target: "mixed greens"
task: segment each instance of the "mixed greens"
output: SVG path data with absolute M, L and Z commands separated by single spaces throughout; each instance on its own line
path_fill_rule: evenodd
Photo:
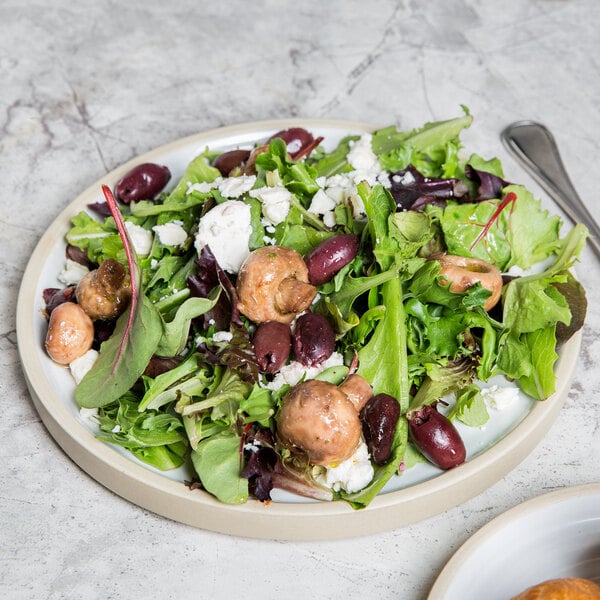
M 104 189 L 107 202 L 75 216 L 66 238 L 69 248 L 78 248 L 90 269 L 110 259 L 129 267 L 131 302 L 117 320 L 95 320 L 97 359 L 76 387 L 75 399 L 82 408 L 95 409 L 101 439 L 128 449 L 139 459 L 159 469 L 173 469 L 190 460 L 198 479 L 190 486 L 202 488 L 226 503 L 242 503 L 252 497 L 267 501 L 274 486 L 319 499 L 343 499 L 356 508 L 367 506 L 389 479 L 422 458 L 419 446 L 409 433 L 411 416 L 453 395 L 449 419 L 480 427 L 489 418 L 478 383 L 502 374 L 534 399 L 544 400 L 554 392 L 557 347 L 581 325 L 586 295 L 570 271 L 586 241 L 587 229 L 577 224 L 561 238 L 559 217 L 549 215 L 526 188 L 506 181 L 499 160 L 465 155 L 458 135 L 473 122 L 469 114 L 402 133 L 394 125 L 366 135 L 348 135 L 330 152 L 307 132 L 299 153 L 283 135 L 257 142 L 226 175 L 216 166 L 224 153 L 209 148 L 193 159 L 172 190 L 125 204 L 117 204 L 110 190 Z M 249 215 L 248 253 L 266 246 L 291 248 L 304 257 L 330 237 L 351 234 L 359 239 L 357 254 L 318 289 L 308 311 L 325 316 L 335 333 L 334 359 L 316 365 L 298 365 L 293 353 L 284 365 L 301 367 L 295 382 L 261 368 L 252 344 L 257 325 L 239 310 L 238 273 L 219 264 L 217 248 L 198 243 L 199 223 L 212 209 L 231 202 L 244 204 Z M 374 394 L 387 394 L 398 401 L 400 416 L 394 426 L 389 457 L 384 464 L 374 464 L 369 482 L 356 491 L 322 484 L 325 468 L 278 439 L 277 418 L 283 400 L 298 381 L 314 378 L 339 386 L 353 372 L 368 380 Z M 483 308 L 492 292 L 477 281 L 458 293 L 441 273 L 440 257 L 447 254 L 483 260 L 504 274 L 500 303 L 488 311 Z M 145 254 L 135 251 L 135 226 L 151 234 Z M 175 223 L 184 236 L 174 244 L 158 231 Z M 224 220 L 220 230 L 225 249 L 234 237 Z M 279 191 L 279 207 L 269 204 L 264 188 Z

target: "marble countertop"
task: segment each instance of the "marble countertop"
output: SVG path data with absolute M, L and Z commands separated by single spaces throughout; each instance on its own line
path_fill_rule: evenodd
M 600 4 L 593 0 L 538 0 L 417 2 L 392 0 L 279 3 L 268 0 L 166 3 L 155 0 L 38 3 L 30 0 L 6 0 L 0 7 L 0 120 L 1 241 L 0 276 L 0 596 L 13 599 L 106 598 L 323 598 L 424 600 L 437 574 L 463 542 L 494 517 L 525 500 L 561 487 L 599 481 L 600 451 L 598 417 L 600 346 L 600 265 L 588 248 L 577 271 L 588 293 L 589 309 L 580 358 L 564 407 L 546 437 L 520 465 L 486 491 L 446 513 L 409 526 L 379 534 L 332 542 L 283 542 L 243 539 L 196 529 L 147 512 L 108 491 L 75 465 L 48 434 L 31 401 L 19 363 L 15 325 L 16 299 L 24 268 L 39 238 L 59 212 L 84 189 L 118 165 L 143 152 L 186 135 L 229 124 L 274 118 L 305 117 L 348 119 L 407 128 L 458 115 L 464 103 L 476 117 L 463 139 L 466 146 L 503 160 L 508 178 L 526 183 L 553 212 L 561 213 L 505 152 L 498 134 L 509 122 L 528 118 L 548 124 L 560 143 L 562 156 L 583 199 L 598 218 L 596 164 L 600 151 L 600 68 L 597 57 Z

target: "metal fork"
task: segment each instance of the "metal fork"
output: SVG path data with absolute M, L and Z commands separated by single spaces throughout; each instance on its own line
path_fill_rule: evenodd
M 525 120 L 513 123 L 504 129 L 501 133 L 501 139 L 507 149 L 542 187 L 574 223 L 581 223 L 587 226 L 590 233 L 588 242 L 595 253 L 600 259 L 600 228 L 597 223 L 584 204 L 572 183 L 562 162 L 554 136 L 545 126 L 539 123 Z

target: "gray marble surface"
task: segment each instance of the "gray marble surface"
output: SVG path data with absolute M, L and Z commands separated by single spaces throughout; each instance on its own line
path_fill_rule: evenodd
M 460 104 L 468 105 L 477 120 L 463 138 L 467 146 L 503 159 L 508 178 L 528 184 L 553 210 L 560 213 L 506 153 L 498 140 L 502 126 L 519 119 L 541 120 L 554 131 L 577 189 L 597 218 L 597 162 L 600 151 L 600 66 L 598 62 L 600 5 L 596 0 L 485 0 L 278 2 L 273 1 L 179 2 L 98 0 L 94 2 L 5 0 L 0 5 L 0 195 L 0 597 L 13 599 L 200 598 L 381 598 L 424 599 L 437 574 L 461 544 L 493 517 L 529 498 L 554 489 L 599 480 L 600 296 L 598 260 L 586 249 L 578 273 L 588 292 L 590 311 L 583 333 L 583 347 L 566 404 L 546 437 L 519 466 L 485 492 L 458 507 L 420 523 L 381 534 L 343 541 L 302 543 L 247 540 L 199 530 L 151 514 L 110 493 L 79 469 L 50 437 L 31 402 L 20 367 L 15 330 L 16 297 L 28 257 L 52 220 L 79 192 L 125 160 L 171 140 L 214 127 L 269 118 L 304 117 L 342 118 L 407 127 L 460 114 Z

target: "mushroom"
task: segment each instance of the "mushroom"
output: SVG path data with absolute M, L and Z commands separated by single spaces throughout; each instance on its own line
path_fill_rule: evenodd
M 113 319 L 119 316 L 127 307 L 131 297 L 130 281 L 125 268 L 122 264 L 113 259 L 107 259 L 101 263 L 99 267 L 86 275 L 77 285 L 76 294 L 78 304 L 89 316 L 92 320 L 103 319 Z
M 361 439 L 361 424 L 358 413 L 350 399 L 335 385 L 321 380 L 308 380 L 295 386 L 284 396 L 277 418 L 277 428 L 279 440 L 285 447 L 302 449 L 307 454 L 311 464 L 327 466 L 339 464 L 353 455 Z
M 253 251 L 243 263 L 238 274 L 236 289 L 239 298 L 238 308 L 242 314 L 257 323 L 273 321 L 289 324 L 295 316 L 308 308 L 316 295 L 316 287 L 308 282 L 308 269 L 301 255 L 291 248 L 280 246 L 265 246 Z
M 485 303 L 483 308 L 487 311 L 491 310 L 500 300 L 503 282 L 501 273 L 495 266 L 483 260 L 479 259 L 446 254 L 433 256 L 441 265 L 440 275 L 442 276 L 441 282 L 444 286 L 450 284 L 450 292 L 463 292 L 478 282 L 486 289 L 491 292 Z
M 360 413 L 361 410 L 372 397 L 373 395 L 373 389 L 370 383 L 363 377 L 357 374 L 351 374 L 337 387 L 344 393 L 353 404 L 356 411 Z
M 94 327 L 92 321 L 79 305 L 73 302 L 64 302 L 53 309 L 50 315 L 48 329 L 45 342 L 46 350 L 51 359 L 62 365 L 66 365 L 85 354 L 92 346 L 94 335 Z

